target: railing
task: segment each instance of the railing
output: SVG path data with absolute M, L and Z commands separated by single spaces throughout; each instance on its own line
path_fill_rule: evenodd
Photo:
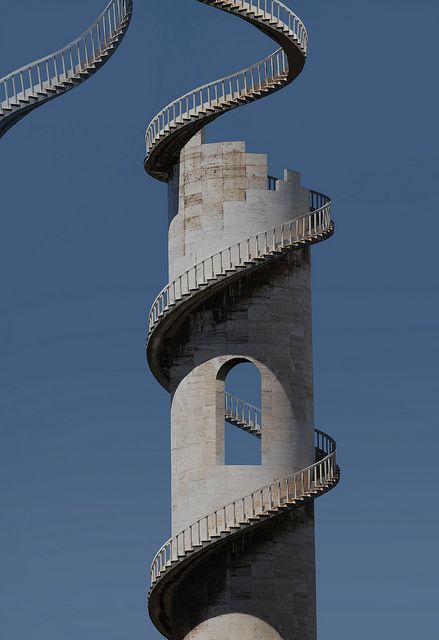
M 310 190 L 310 210 L 314 212 L 320 209 L 325 206 L 328 202 L 328 197 L 321 193 Z
M 322 205 L 319 208 L 293 220 L 231 246 L 200 262 L 186 271 L 162 290 L 153 303 L 149 316 L 149 335 L 164 313 L 183 299 L 220 276 L 223 276 L 239 267 L 247 266 L 251 262 L 265 257 L 274 252 L 279 251 L 315 235 L 329 230 L 331 226 L 331 200 L 326 196 L 311 190 L 310 194 L 311 204 L 317 202 Z
M 235 4 L 239 6 L 240 10 L 244 9 L 250 12 L 258 14 L 263 13 L 265 20 L 275 21 L 276 20 L 283 25 L 288 26 L 288 29 L 293 33 L 305 50 L 308 42 L 306 29 L 299 17 L 294 14 L 292 10 L 283 3 L 278 0 L 234 0 Z
M 243 424 L 252 429 L 259 430 L 260 432 L 262 425 L 262 414 L 261 409 L 226 392 L 225 395 L 225 417 Z
M 195 117 L 220 110 L 225 106 L 256 94 L 261 91 L 270 87 L 277 81 L 285 78 L 289 68 L 286 54 L 281 48 L 260 62 L 243 70 L 197 88 L 167 105 L 151 122 L 146 133 L 146 151 L 148 155 L 156 142 L 166 133 L 172 129 L 180 126 Z M 277 0 L 235 0 L 235 12 L 244 9 L 255 14 L 253 17 L 264 23 L 269 23 L 276 28 L 288 27 L 288 33 L 306 56 L 308 38 L 306 30 L 301 20 L 287 7 Z M 229 11 L 233 12 L 234 8 L 229 6 Z
M 324 432 L 320 430 L 316 429 L 314 433 L 315 439 L 315 446 L 316 452 L 322 455 L 326 456 L 330 455 L 336 451 L 336 443 L 334 439 Z
M 150 124 L 146 133 L 146 150 L 148 155 L 152 147 L 162 134 L 185 123 L 195 117 L 208 112 L 213 112 L 227 105 L 256 93 L 271 86 L 274 82 L 284 76 L 288 70 L 288 64 L 284 52 L 280 49 L 262 61 L 248 68 L 200 87 L 182 96 L 164 108 L 154 119 Z
M 114 40 L 120 29 L 123 22 L 131 12 L 133 0 L 112 0 L 99 17 L 82 35 L 62 49 L 48 56 L 23 67 L 0 79 L 0 106 L 8 108 L 18 105 L 20 100 L 38 97 L 38 93 L 45 93 L 79 75 L 96 62 Z
M 262 426 L 262 409 L 230 394 L 231 393 L 225 392 L 225 419 L 240 423 L 259 432 L 257 435 L 261 438 Z M 323 431 L 315 430 L 315 444 L 316 454 L 319 460 L 335 451 L 335 441 Z
M 268 190 L 275 191 L 276 191 L 277 187 L 277 184 L 279 180 L 278 178 L 272 176 L 268 176 Z
M 249 495 L 220 508 L 199 520 L 168 540 L 157 553 L 152 563 L 150 573 L 152 587 L 160 577 L 162 572 L 173 563 L 179 561 L 189 552 L 217 539 L 223 532 L 230 533 L 234 530 L 239 530 L 241 523 L 246 524 L 251 519 L 265 514 L 272 515 L 286 506 L 293 505 L 296 501 L 308 496 L 324 491 L 326 485 L 335 480 L 337 475 L 336 452 L 336 442 L 323 432 L 316 430 L 316 448 L 327 453 L 325 457 L 314 464 L 281 480 L 256 490 Z

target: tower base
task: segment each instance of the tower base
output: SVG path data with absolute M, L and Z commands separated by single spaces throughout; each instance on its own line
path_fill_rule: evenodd
M 192 568 L 189 575 L 173 590 L 171 606 L 174 634 L 171 640 L 316 640 L 314 522 L 314 508 L 311 504 L 274 519 L 236 539 L 234 543 L 222 547 Z

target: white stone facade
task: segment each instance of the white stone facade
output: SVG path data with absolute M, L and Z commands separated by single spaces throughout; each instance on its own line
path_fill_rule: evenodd
M 312 365 L 310 254 L 307 248 L 277 258 L 225 287 L 195 308 L 167 344 L 170 361 L 172 404 L 172 463 L 173 535 L 221 506 L 314 463 L 314 431 Z M 258 638 L 269 640 L 315 640 L 315 582 L 313 505 L 308 505 L 276 519 L 213 553 L 185 579 L 173 594 L 174 628 L 181 629 L 181 640 L 247 640 Z M 169 186 L 169 272 L 171 281 L 198 262 L 239 241 L 275 227 L 309 211 L 309 191 L 301 187 L 299 174 L 288 170 L 272 191 L 268 189 L 266 155 L 246 153 L 244 142 L 205 144 L 199 134 L 184 149 Z M 234 466 L 224 464 L 224 379 L 228 369 L 241 360 L 252 362 L 260 369 L 262 385 L 262 465 Z

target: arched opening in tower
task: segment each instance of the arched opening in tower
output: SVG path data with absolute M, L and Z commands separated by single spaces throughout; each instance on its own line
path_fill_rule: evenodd
M 261 397 L 261 374 L 256 365 L 248 361 L 241 361 L 232 367 L 225 378 L 224 397 L 225 417 L 224 421 L 225 439 L 225 465 L 261 465 L 261 430 L 262 426 Z

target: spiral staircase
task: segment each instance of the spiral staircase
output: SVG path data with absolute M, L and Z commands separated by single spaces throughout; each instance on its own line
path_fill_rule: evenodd
M 300 19 L 279 0 L 196 0 L 249 22 L 276 42 L 281 47 L 253 66 L 195 89 L 174 101 L 158 113 L 147 128 L 145 169 L 153 178 L 168 182 L 184 146 L 208 123 L 230 110 L 262 98 L 288 85 L 301 73 L 306 59 L 308 42 L 306 29 Z M 173 583 L 190 571 L 196 562 L 249 529 L 262 526 L 268 520 L 295 509 L 327 492 L 338 483 L 341 474 L 336 462 L 336 444 L 330 436 L 316 429 L 315 434 L 315 461 L 312 465 L 253 492 L 204 516 L 168 540 L 154 556 L 150 572 L 149 611 L 154 624 L 165 637 L 173 639 L 172 617 L 166 609 L 166 593 Z M 148 324 L 147 356 L 151 371 L 165 389 L 170 390 L 170 358 L 164 343 L 191 313 L 207 299 L 230 284 L 288 254 L 330 238 L 335 229 L 331 217 L 331 200 L 323 194 L 310 190 L 309 210 L 290 221 L 252 237 L 246 238 L 194 265 L 164 287 L 152 304 Z M 226 393 L 225 398 L 225 421 L 259 438 L 263 431 L 263 417 L 259 409 Z M 276 189 L 277 180 L 268 176 L 267 189 Z
M 0 79 L 0 138 L 4 135 L 12 126 L 36 108 L 76 87 L 90 77 L 108 60 L 118 47 L 127 31 L 132 14 L 133 0 L 111 0 L 103 12 L 87 30 L 63 48 L 41 59 L 24 66 Z
M 336 463 L 336 443 L 330 436 L 316 429 L 315 434 L 315 464 L 269 485 L 258 489 L 254 492 L 216 510 L 200 519 L 168 540 L 155 555 L 150 570 L 151 587 L 150 596 L 154 593 L 157 583 L 172 573 L 171 579 L 175 578 L 176 569 L 182 570 L 195 553 L 201 554 L 224 542 L 244 530 L 312 500 L 333 488 L 339 481 L 340 471 Z M 229 394 L 225 394 L 225 421 L 259 438 L 262 433 L 261 410 Z M 156 623 L 160 631 L 166 635 L 168 630 L 160 619 Z

